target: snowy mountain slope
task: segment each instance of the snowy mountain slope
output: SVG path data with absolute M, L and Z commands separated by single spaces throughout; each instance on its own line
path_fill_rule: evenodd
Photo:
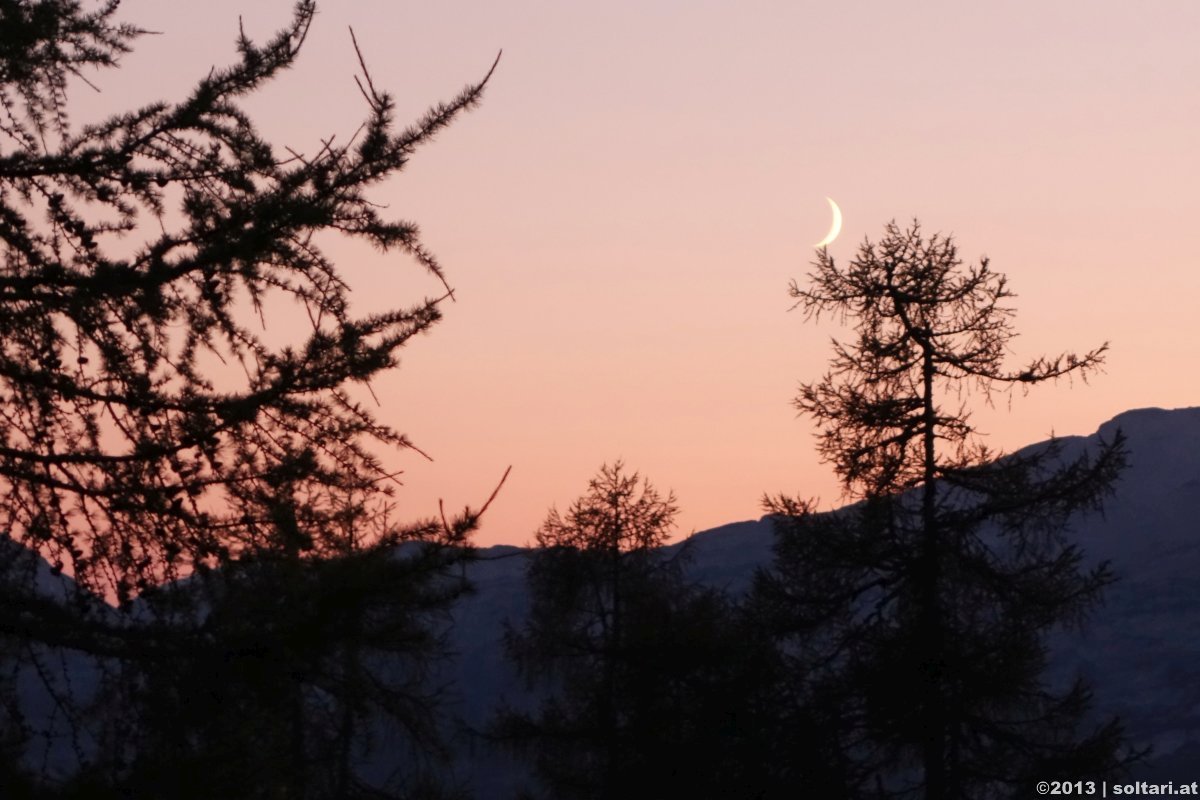
M 1060 665 L 1076 664 L 1093 683 L 1098 706 L 1123 715 L 1130 735 L 1153 746 L 1158 760 L 1192 749 L 1200 756 L 1200 409 L 1165 411 L 1155 409 L 1127 412 L 1101 427 L 1100 434 L 1109 434 L 1118 424 L 1130 439 L 1130 467 L 1120 481 L 1103 518 L 1080 525 L 1079 540 L 1092 557 L 1110 560 L 1119 580 L 1107 593 L 1105 606 L 1097 611 L 1084 632 L 1059 639 L 1056 655 Z
M 1126 412 L 1103 424 L 1095 435 L 1063 438 L 1064 458 L 1112 439 L 1119 427 L 1126 435 L 1131 458 L 1102 515 L 1092 514 L 1073 520 L 1071 536 L 1082 545 L 1090 561 L 1110 560 L 1119 579 L 1084 631 L 1065 631 L 1054 641 L 1052 675 L 1063 680 L 1081 671 L 1093 684 L 1098 712 L 1121 714 L 1132 739 L 1154 745 L 1156 759 L 1141 772 L 1169 777 L 1176 763 L 1200 763 L 1200 408 L 1172 410 L 1145 409 Z M 469 727 L 483 727 L 500 697 L 517 704 L 531 701 L 503 656 L 502 637 L 504 620 L 518 624 L 526 602 L 523 583 L 524 551 L 507 547 L 486 549 L 472 573 L 478 592 L 456 610 L 453 638 L 460 655 L 452 670 L 462 699 L 458 709 Z M 747 587 L 755 569 L 770 562 L 772 538 L 771 521 L 764 519 L 727 525 L 691 536 L 690 575 L 706 583 L 739 592 Z M 512 785 L 503 758 L 474 749 L 463 758 L 462 771 L 472 785 L 489 791 Z
M 1080 670 L 1093 682 L 1098 709 L 1122 714 L 1133 739 L 1155 745 L 1156 759 L 1140 771 L 1146 778 L 1181 779 L 1200 761 L 1200 408 L 1174 410 L 1146 409 L 1127 412 L 1102 425 L 1096 435 L 1063 439 L 1067 455 L 1111 438 L 1119 426 L 1127 437 L 1131 460 L 1102 516 L 1092 515 L 1074 521 L 1072 534 L 1092 560 L 1110 560 L 1120 579 L 1083 632 L 1063 632 L 1054 642 L 1053 673 L 1062 680 Z M 528 604 L 523 578 L 528 552 L 515 546 L 484 549 L 468 573 L 477 588 L 455 608 L 450 638 L 457 655 L 447 663 L 439 682 L 452 684 L 450 710 L 466 731 L 483 729 L 500 700 L 519 706 L 533 702 L 503 655 L 504 623 L 519 624 Z M 689 572 L 695 579 L 736 592 L 747 587 L 756 567 L 769 563 L 773 536 L 769 518 L 723 526 L 691 536 Z M 23 711 L 32 727 L 52 733 L 41 745 L 38 756 L 53 774 L 70 772 L 70 753 L 89 750 L 88 743 L 69 740 L 67 725 L 48 690 L 25 671 L 18 676 Z M 464 733 L 459 741 L 457 775 L 481 797 L 507 797 L 522 774 L 521 766 Z M 70 579 L 53 573 L 43 560 L 0 541 L 0 568 L 34 571 L 25 584 L 62 601 L 74 595 Z M 94 691 L 98 670 L 73 654 L 43 653 L 56 684 Z M 375 764 L 373 770 L 387 771 L 389 765 Z
M 0 684 L 5 690 L 14 689 L 14 704 L 4 706 L 1 719 L 5 727 L 26 728 L 31 738 L 24 764 L 26 768 L 54 779 L 66 778 L 77 769 L 81 754 L 94 752 L 96 746 L 95 732 L 88 723 L 73 716 L 72 704 L 86 705 L 96 699 L 100 683 L 101 667 L 97 661 L 78 652 L 31 644 L 21 649 L 14 662 L 5 662 Z M 22 595 L 61 604 L 73 603 L 78 598 L 75 582 L 69 577 L 52 569 L 51 564 L 4 536 L 0 541 L 0 576 L 6 587 L 18 587 Z M 93 613 L 105 614 L 102 604 L 97 603 Z

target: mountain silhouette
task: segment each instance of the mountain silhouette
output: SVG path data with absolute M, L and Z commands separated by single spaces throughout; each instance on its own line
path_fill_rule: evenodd
M 1064 684 L 1081 673 L 1094 688 L 1096 718 L 1119 714 L 1133 743 L 1153 747 L 1151 759 L 1134 770 L 1138 779 L 1183 779 L 1189 766 L 1200 762 L 1200 568 L 1200 407 L 1171 410 L 1151 408 L 1127 411 L 1102 424 L 1094 435 L 1058 437 L 1064 460 L 1113 437 L 1118 428 L 1126 434 L 1130 461 L 1102 512 L 1072 518 L 1069 537 L 1080 544 L 1088 562 L 1109 560 L 1118 578 L 1081 630 L 1059 630 L 1051 642 L 1050 682 Z M 470 574 L 478 590 L 456 609 L 453 639 L 459 656 L 451 671 L 460 693 L 459 712 L 469 729 L 483 727 L 501 697 L 517 707 L 533 702 L 503 655 L 503 623 L 519 624 L 526 607 L 523 578 L 526 550 L 505 546 L 484 549 Z M 747 589 L 757 568 L 770 564 L 773 540 L 772 519 L 766 517 L 702 531 L 671 547 L 689 549 L 688 572 L 694 580 L 736 592 Z M 515 786 L 524 767 L 475 748 L 467 748 L 461 766 L 479 796 L 501 796 Z M 1043 441 L 1018 452 L 1046 447 Z
M 1119 579 L 1080 630 L 1058 630 L 1051 642 L 1050 682 L 1067 682 L 1080 672 L 1094 687 L 1096 718 L 1119 714 L 1133 743 L 1153 747 L 1152 757 L 1134 770 L 1137 779 L 1182 780 L 1200 759 L 1200 543 L 1200 408 L 1132 410 L 1118 415 L 1089 436 L 1060 437 L 1064 459 L 1111 438 L 1119 427 L 1128 439 L 1129 462 L 1103 512 L 1073 518 L 1069 537 L 1081 545 L 1089 562 L 1108 560 Z M 455 656 L 444 664 L 438 683 L 450 686 L 448 713 L 457 732 L 455 773 L 479 797 L 506 797 L 523 782 L 526 766 L 491 748 L 479 736 L 501 701 L 520 709 L 539 700 L 521 683 L 503 651 L 505 625 L 519 626 L 528 606 L 524 575 L 529 550 L 509 545 L 485 548 L 467 570 L 476 590 L 455 606 L 448 634 Z M 765 517 L 700 532 L 668 549 L 687 549 L 686 569 L 693 580 L 737 593 L 747 589 L 756 569 L 770 564 L 773 539 L 772 519 Z M 69 733 L 45 688 L 31 674 L 21 676 L 22 712 L 45 737 L 39 752 L 54 775 L 69 774 L 72 755 L 89 751 L 87 731 Z M 73 583 L 36 556 L 7 539 L 0 542 L 0 559 L 8 570 L 30 570 L 32 590 L 42 596 L 65 600 L 74 596 Z M 57 654 L 43 648 L 40 661 L 53 665 L 54 681 L 90 688 L 96 685 L 95 663 L 77 654 Z M 367 780 L 388 775 L 398 767 L 394 758 L 361 765 Z

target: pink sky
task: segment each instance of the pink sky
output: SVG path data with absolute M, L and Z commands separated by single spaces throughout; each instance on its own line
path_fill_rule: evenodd
M 1194 2 L 824 3 L 772 2 L 392 2 L 359 0 L 323 5 L 299 64 L 249 105 L 276 143 L 311 152 L 327 135 L 349 136 L 365 113 L 347 26 L 354 26 L 377 85 L 395 94 L 405 123 L 481 76 L 501 48 L 505 52 L 482 107 L 462 119 L 375 196 L 401 217 L 418 222 L 459 295 L 442 324 L 407 348 L 400 370 L 375 385 L 383 417 L 436 459 L 397 454 L 406 485 L 398 499 L 405 519 L 482 502 L 510 463 L 514 472 L 484 521 L 479 543 L 526 543 L 552 503 L 565 508 L 603 462 L 621 459 L 679 497 L 679 534 L 758 516 L 762 493 L 788 491 L 836 504 L 839 488 L 813 452 L 812 428 L 789 405 L 799 383 L 821 376 L 836 328 L 789 314 L 788 280 L 802 277 L 830 222 L 826 195 L 842 205 L 846 227 L 829 250 L 842 261 L 893 217 L 956 235 L 965 258 L 987 254 L 1018 294 L 1016 358 L 1113 342 L 1107 371 L 1087 385 L 1053 387 L 975 415 L 993 446 L 1012 449 L 1055 432 L 1084 435 L 1123 409 L 1200 405 L 1200 345 L 1196 319 L 1200 258 L 1200 48 L 1200 4 Z M 231 62 L 239 13 L 252 37 L 262 39 L 288 19 L 290 1 L 178 3 L 125 0 L 120 16 L 163 35 L 144 38 L 123 69 L 94 77 L 103 94 L 83 96 L 76 122 L 157 99 L 177 99 L 211 66 Z M 405 260 L 331 244 L 364 310 L 411 304 L 439 288 Z

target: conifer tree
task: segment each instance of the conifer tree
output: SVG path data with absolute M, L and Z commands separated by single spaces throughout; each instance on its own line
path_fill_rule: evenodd
M 754 692 L 749 670 L 760 667 L 747 638 L 740 636 L 731 603 L 722 593 L 688 584 L 682 571 L 681 554 L 663 552 L 676 512 L 674 495 L 665 496 L 619 463 L 604 467 L 564 515 L 553 509 L 539 531 L 527 573 L 532 605 L 526 623 L 507 637 L 508 650 L 523 675 L 542 692 L 543 701 L 534 712 L 502 711 L 491 731 L 492 738 L 530 757 L 547 797 L 604 798 L 683 796 L 700 798 L 738 796 L 758 774 L 740 746 L 754 725 L 746 699 Z
M 118 0 L 87 10 L 76 0 L 0 0 L 0 446 L 0 529 L 13 544 L 38 553 L 79 588 L 72 603 L 56 603 L 37 587 L 35 570 L 0 570 L 0 655 L 54 648 L 90 655 L 110 678 L 111 713 L 83 740 L 104 740 L 111 781 L 137 784 L 128 766 L 152 759 L 191 758 L 214 783 L 240 773 L 202 753 L 161 750 L 172 742 L 203 749 L 206 734 L 243 756 L 259 745 L 286 755 L 256 785 L 228 784 L 229 796 L 350 796 L 356 789 L 346 766 L 372 732 L 349 735 L 344 726 L 363 721 L 368 703 L 412 732 L 427 732 L 431 706 L 419 679 L 436 650 L 436 620 L 464 587 L 450 568 L 467 556 L 478 513 L 402 526 L 387 515 L 396 477 L 385 469 L 382 452 L 415 448 L 407 437 L 380 421 L 370 407 L 371 379 L 396 366 L 398 349 L 436 323 L 452 291 L 413 223 L 387 217 L 369 192 L 403 168 L 415 151 L 480 100 L 486 77 L 405 129 L 396 125 L 392 96 L 377 89 L 358 53 L 366 119 L 350 137 L 331 136 L 307 154 L 274 145 L 261 135 L 241 103 L 295 62 L 316 12 L 312 0 L 298 1 L 290 24 L 263 45 L 239 34 L 237 63 L 210 71 L 182 101 L 158 102 L 76 129 L 68 117 L 68 94 L 75 82 L 92 83 L 95 68 L 114 68 L 143 31 L 117 21 Z M 356 315 L 345 275 L 321 249 L 333 235 L 357 239 L 416 263 L 443 288 L 406 308 Z M 274 346 L 266 332 L 288 300 L 306 322 L 286 346 Z M 400 686 L 378 680 L 379 654 L 388 652 L 412 667 Z M 194 714 L 236 697 L 247 699 L 239 729 L 230 713 L 198 721 Z M 278 729 L 254 728 L 252 713 L 291 713 Z M 56 694 L 67 718 L 83 719 L 84 698 Z M 259 667 L 205 675 L 197 666 L 223 660 Z M 312 770 L 342 749 L 319 781 Z M 96 597 L 118 604 L 129 613 L 112 614 Z
M 673 494 L 663 498 L 648 480 L 640 483 L 638 474 L 627 474 L 621 462 L 604 466 L 589 483 L 588 493 L 574 502 L 564 516 L 553 508 L 536 534 L 536 550 L 527 571 L 532 604 L 524 631 L 510 633 L 507 646 L 522 672 L 532 678 L 561 672 L 566 702 L 551 698 L 535 720 L 512 717 L 502 723 L 502 737 L 532 745 L 541 754 L 538 765 L 548 789 L 559 796 L 614 797 L 625 759 L 620 702 L 622 676 L 621 652 L 626 643 L 630 602 L 647 590 L 652 574 L 668 568 L 656 558 L 658 549 L 666 542 L 677 511 Z
M 1089 694 L 1082 682 L 1056 692 L 1045 679 L 1047 636 L 1054 628 L 1082 621 L 1113 577 L 1106 563 L 1086 568 L 1081 548 L 1067 534 L 1078 513 L 1099 508 L 1125 461 L 1120 435 L 1091 452 L 1073 452 L 1056 439 L 1041 448 L 1001 456 L 982 445 L 966 404 L 971 396 L 989 404 L 995 394 L 1072 376 L 1085 378 L 1101 366 L 1107 345 L 1081 355 L 1042 356 L 1012 370 L 1003 363 L 1014 332 L 1007 283 L 986 261 L 965 266 L 951 236 L 924 236 L 917 222 L 905 231 L 892 222 L 879 242 L 865 242 L 845 269 L 824 248 L 818 252 L 809 287 L 792 283 L 791 294 L 810 319 L 824 314 L 853 323 L 855 337 L 835 344 L 830 371 L 818 382 L 803 386 L 794 404 L 817 422 L 820 453 L 832 464 L 854 506 L 835 514 L 816 514 L 808 502 L 783 496 L 767 499 L 777 527 L 776 561 L 756 582 L 755 602 L 786 642 L 808 719 L 821 719 L 835 749 L 843 797 L 923 797 L 927 800 L 1029 796 L 1035 781 L 1049 776 L 1095 780 L 1118 769 L 1125 759 L 1118 722 L 1096 723 L 1088 716 Z

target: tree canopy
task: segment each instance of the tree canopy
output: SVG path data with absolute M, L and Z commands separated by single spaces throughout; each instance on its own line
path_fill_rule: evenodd
M 792 285 L 792 295 L 810 318 L 826 314 L 853 324 L 854 337 L 834 343 L 829 372 L 818 382 L 802 385 L 795 407 L 817 421 L 819 449 L 857 504 L 839 513 L 820 515 L 803 499 L 780 497 L 767 500 L 779 530 L 775 565 L 757 580 L 757 601 L 789 648 L 809 718 L 825 719 L 843 765 L 843 792 L 849 796 L 950 798 L 1024 796 L 1044 769 L 1091 778 L 1117 770 L 1125 758 L 1115 720 L 1089 730 L 1088 693 L 1082 682 L 1059 692 L 1045 682 L 1046 637 L 1054 628 L 1082 620 L 1114 577 L 1106 564 L 1085 566 L 1082 549 L 1067 534 L 1078 513 L 1099 508 L 1125 462 L 1121 436 L 1092 452 L 1072 452 L 1058 441 L 1036 451 L 1000 455 L 981 444 L 967 405 L 973 395 L 989 403 L 995 391 L 1088 374 L 1101 367 L 1106 346 L 1085 353 L 1036 358 L 1013 370 L 1004 364 L 1014 332 L 1007 283 L 987 262 L 964 265 L 950 236 L 925 236 L 916 222 L 905 230 L 892 222 L 879 242 L 866 241 L 844 269 L 825 249 L 818 251 L 809 286 Z
M 324 731 L 337 731 L 343 771 L 335 795 L 350 791 L 345 768 L 351 747 L 377 739 L 364 702 L 415 732 L 424 730 L 418 675 L 440 646 L 434 621 L 466 586 L 448 569 L 467 555 L 479 512 L 398 522 L 385 454 L 416 447 L 372 409 L 371 380 L 396 366 L 399 348 L 437 323 L 453 291 L 414 223 L 390 216 L 371 194 L 441 130 L 478 103 L 492 71 L 407 127 L 397 125 L 393 97 L 377 88 L 351 35 L 366 116 L 349 137 L 329 136 L 307 153 L 279 147 L 260 134 L 243 101 L 295 62 L 317 11 L 312 0 L 297 2 L 289 25 L 261 44 L 239 33 L 236 63 L 209 71 L 181 100 L 157 102 L 78 128 L 69 119 L 69 93 L 78 82 L 91 83 L 96 68 L 115 68 L 145 31 L 117 20 L 117 0 L 87 10 L 75 0 L 0 0 L 0 528 L 11 543 L 43 557 L 78 588 L 73 603 L 54 602 L 40 589 L 37 569 L 5 569 L 0 582 L 0 634 L 31 671 L 49 651 L 86 654 L 107 677 L 104 691 L 130 702 L 92 724 L 80 757 L 107 758 L 108 778 L 131 787 L 151 773 L 129 776 L 130 746 L 137 741 L 167 746 L 186 716 L 197 727 L 174 743 L 182 750 L 143 750 L 141 759 L 205 757 L 184 751 L 244 733 L 243 750 L 285 748 L 276 771 L 260 764 L 263 783 L 318 786 L 311 770 Z M 323 250 L 332 236 L 362 240 L 431 274 L 440 290 L 430 297 L 379 313 L 355 313 L 346 274 Z M 278 309 L 291 307 L 305 331 L 280 347 L 266 334 Z M 285 712 L 308 723 L 308 741 L 294 728 L 248 730 L 246 718 Z M 411 682 L 398 686 L 379 674 L 379 651 L 411 658 Z M 60 691 L 45 678 L 46 690 L 73 720 L 97 697 Z M 10 712 L 25 701 L 6 690 Z M 14 711 L 9 720 L 19 732 L 26 717 Z M 201 669 L 220 663 L 239 665 L 231 671 Z M 251 691 L 242 678 L 278 692 Z M 122 606 L 116 614 L 97 598 Z

